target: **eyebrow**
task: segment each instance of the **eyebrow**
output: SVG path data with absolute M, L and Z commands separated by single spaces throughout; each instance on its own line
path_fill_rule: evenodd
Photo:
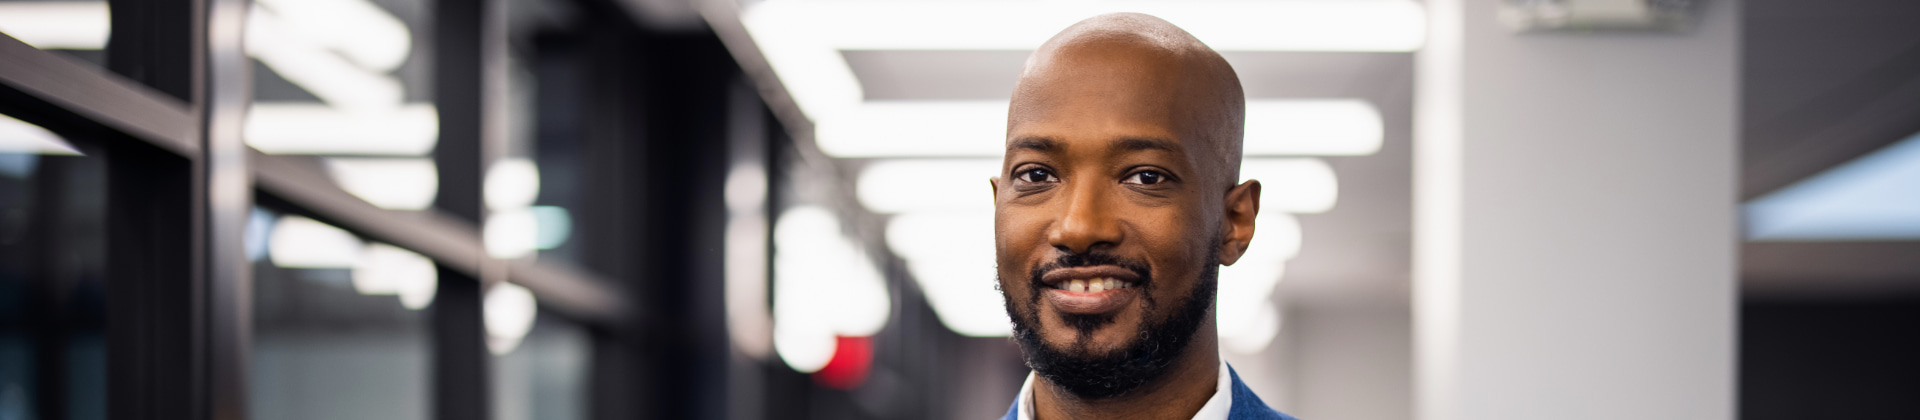
M 1030 150 L 1040 152 L 1049 152 L 1061 149 L 1061 144 L 1054 139 L 1042 137 L 1022 137 L 1010 142 L 1007 147 L 1007 151 L 1022 150 Z
M 1176 143 L 1167 139 L 1152 137 L 1128 137 L 1119 140 L 1113 144 L 1112 149 L 1118 151 L 1129 152 L 1151 150 L 1174 152 L 1178 151 Z M 1022 137 L 1010 142 L 1007 148 L 1008 151 L 1021 150 L 1030 150 L 1040 152 L 1050 152 L 1060 150 L 1063 146 L 1060 142 L 1052 138 L 1040 137 Z
M 1117 151 L 1122 151 L 1129 152 L 1151 150 L 1157 150 L 1169 152 L 1178 152 L 1177 143 L 1167 139 L 1150 137 L 1132 137 L 1128 138 L 1124 138 L 1115 143 L 1112 148 Z

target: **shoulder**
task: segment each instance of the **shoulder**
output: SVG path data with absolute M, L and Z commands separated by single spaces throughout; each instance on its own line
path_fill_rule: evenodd
M 1232 377 L 1232 404 L 1227 417 L 1231 420 L 1299 420 L 1294 417 L 1270 408 L 1242 382 L 1238 375 L 1229 368 L 1229 372 Z

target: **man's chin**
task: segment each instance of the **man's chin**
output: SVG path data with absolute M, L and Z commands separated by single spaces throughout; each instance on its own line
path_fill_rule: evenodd
M 1043 339 L 1043 344 L 1054 353 L 1080 360 L 1094 360 L 1126 348 L 1131 342 L 1111 342 L 1089 337 L 1068 336 L 1055 339 Z
M 1092 321 L 1075 319 L 1070 317 L 1062 324 L 1039 330 L 1041 341 L 1051 349 L 1058 352 L 1090 357 L 1094 355 L 1109 353 L 1123 349 L 1139 339 L 1141 325 L 1123 325 L 1110 321 Z

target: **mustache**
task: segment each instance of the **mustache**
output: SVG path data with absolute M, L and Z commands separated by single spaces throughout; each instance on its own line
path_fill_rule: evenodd
M 1087 253 L 1064 255 L 1035 267 L 1030 272 L 1031 292 L 1027 309 L 1031 318 L 1037 320 L 1039 303 L 1043 291 L 1050 287 L 1042 280 L 1045 273 L 1063 268 L 1102 266 L 1116 266 L 1132 272 L 1136 277 L 1136 285 L 1150 308 L 1156 305 L 1150 292 L 1155 285 L 1151 275 L 1150 266 L 1145 262 L 1102 252 L 1091 252 Z M 1079 345 L 1085 346 L 1093 333 L 1100 328 L 1115 321 L 1115 314 L 1063 314 L 1059 314 L 1062 321 L 1077 331 L 1080 338 Z
M 1030 281 L 1037 289 L 1047 287 L 1042 279 L 1045 273 L 1064 268 L 1089 267 L 1107 265 L 1116 266 L 1134 273 L 1138 277 L 1137 286 L 1144 287 L 1150 287 L 1154 284 L 1151 275 L 1150 265 L 1143 261 L 1123 257 L 1103 252 L 1091 252 L 1087 253 L 1064 255 L 1034 267 L 1030 272 Z

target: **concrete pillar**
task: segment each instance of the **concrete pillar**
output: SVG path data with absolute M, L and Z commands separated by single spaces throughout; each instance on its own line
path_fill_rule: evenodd
M 1515 34 L 1496 19 L 1500 0 L 1429 0 L 1433 34 L 1419 57 L 1415 139 L 1415 322 L 1417 418 L 1424 420 L 1640 419 L 1731 420 L 1735 415 L 1736 194 L 1739 37 L 1737 1 L 1707 1 L 1697 27 L 1678 33 L 1611 32 Z

